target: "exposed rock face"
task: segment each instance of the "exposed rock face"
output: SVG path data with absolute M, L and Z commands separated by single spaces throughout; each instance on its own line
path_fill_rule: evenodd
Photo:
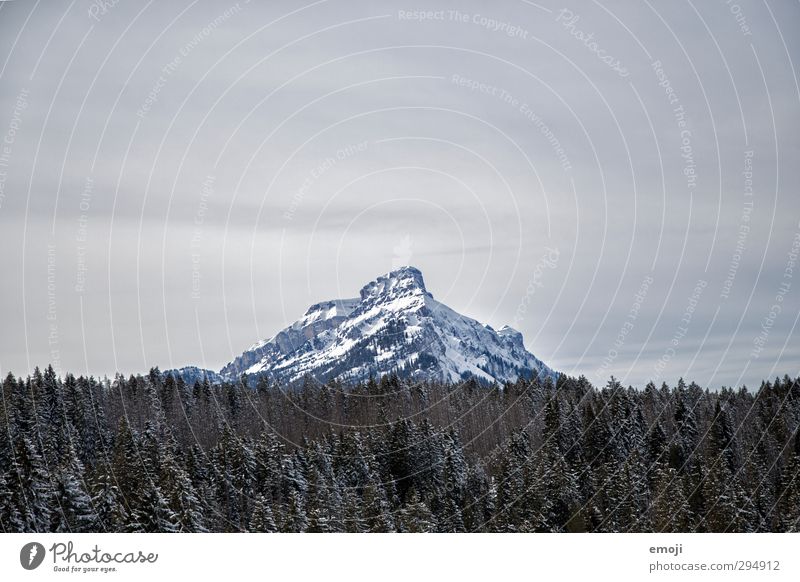
M 507 326 L 496 331 L 456 312 L 433 298 L 426 288 L 422 273 L 414 267 L 402 267 L 367 284 L 361 289 L 359 298 L 328 301 L 312 305 L 301 319 L 269 339 L 254 345 L 222 369 L 219 375 L 233 380 L 243 373 L 254 375 L 265 374 L 278 381 L 291 382 L 309 376 L 322 380 L 336 378 L 357 381 L 391 372 L 420 380 L 457 381 L 471 377 L 488 382 L 514 381 L 521 376 L 554 376 L 554 372 L 527 350 L 519 332 Z

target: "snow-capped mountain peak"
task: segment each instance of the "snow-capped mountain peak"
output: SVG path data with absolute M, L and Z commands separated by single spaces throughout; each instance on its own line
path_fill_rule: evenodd
M 278 381 L 291 382 L 310 376 L 322 380 L 337 378 L 355 381 L 392 372 L 419 380 L 459 381 L 471 376 L 485 382 L 513 381 L 522 376 L 553 376 L 554 372 L 524 348 L 522 333 L 505 325 L 498 331 L 460 314 L 436 300 L 426 288 L 422 272 L 414 266 L 404 266 L 381 276 L 362 287 L 358 298 L 330 300 L 312 305 L 301 318 L 269 339 L 257 343 L 223 368 L 219 373 L 223 378 L 234 379 L 241 374 L 266 375 Z
M 426 289 L 422 273 L 419 269 L 411 266 L 405 266 L 392 271 L 385 275 L 380 277 L 364 286 L 360 292 L 360 297 L 362 301 L 382 297 L 395 297 L 403 295 L 426 295 L 432 298 L 432 296 Z

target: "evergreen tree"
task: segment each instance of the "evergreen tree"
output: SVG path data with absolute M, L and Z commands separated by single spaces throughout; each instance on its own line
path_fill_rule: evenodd
M 99 532 L 116 532 L 125 531 L 129 523 L 129 515 L 120 491 L 115 482 L 115 478 L 107 465 L 101 465 L 98 469 L 97 476 L 93 483 L 92 508 L 93 506 L 96 519 L 90 531 Z M 135 532 L 139 527 L 133 527 Z
M 389 503 L 382 483 L 377 479 L 373 478 L 365 488 L 363 502 L 363 508 L 364 520 L 369 532 L 376 533 L 390 532 L 395 531 L 395 526 Z
M 409 493 L 409 498 L 407 503 L 398 513 L 397 520 L 398 530 L 402 532 L 413 533 L 421 533 L 432 532 L 436 530 L 436 519 L 426 504 L 420 499 L 416 489 L 412 489 Z
M 306 509 L 308 518 L 308 526 L 307 531 L 313 533 L 326 533 L 331 531 L 331 515 L 335 509 L 331 507 L 331 497 L 329 493 L 327 484 L 324 481 L 317 467 L 312 465 L 309 469 L 308 489 Z
M 344 488 L 342 497 L 343 513 L 342 519 L 344 531 L 348 533 L 362 533 L 368 531 L 368 526 L 364 519 L 362 511 L 362 505 L 363 501 L 352 488 Z
M 649 506 L 650 515 L 651 531 L 655 532 L 672 533 L 686 532 L 690 530 L 692 519 L 688 501 L 684 491 L 684 486 L 676 470 L 664 462 L 657 462 L 653 469 L 653 484 L 650 507 Z M 635 530 L 642 530 L 637 520 Z
M 54 514 L 53 530 L 58 533 L 75 533 L 90 532 L 97 519 L 89 493 L 85 489 L 83 481 L 85 473 L 83 466 L 73 449 L 70 447 L 68 465 L 60 470 L 57 479 L 56 496 L 58 500 L 58 510 Z
M 648 531 L 652 528 L 647 510 L 649 503 L 649 489 L 647 481 L 646 469 L 638 452 L 634 452 L 625 462 L 612 480 L 610 496 L 615 527 L 615 531 L 627 532 L 635 526 Z
M 20 533 L 25 531 L 25 527 L 20 514 L 14 502 L 13 495 L 4 474 L 0 471 L 0 530 L 5 533 Z
M 207 531 L 205 525 L 201 504 L 194 487 L 188 474 L 172 455 L 168 455 L 165 459 L 162 471 L 161 486 L 170 510 L 174 515 L 174 522 L 177 527 L 177 531 L 193 533 Z
M 779 511 L 779 521 L 782 531 L 793 532 L 800 532 L 800 429 L 795 434 L 791 459 L 784 469 L 780 482 L 780 490 L 778 507 Z
M 536 479 L 533 471 L 532 454 L 530 446 L 530 438 L 525 430 L 512 437 L 500 455 L 500 467 L 497 490 L 497 514 L 496 518 L 497 526 L 500 531 L 518 531 L 521 527 L 526 530 L 530 529 L 532 521 L 540 521 L 535 502 L 529 492 L 536 492 L 534 488 L 540 484 Z
M 272 511 L 269 504 L 264 496 L 260 496 L 255 502 L 254 509 L 250 520 L 249 531 L 255 533 L 273 533 L 277 531 Z
M 297 533 L 305 532 L 308 527 L 308 518 L 306 514 L 304 505 L 299 491 L 293 489 L 288 496 L 287 508 L 285 514 L 285 520 L 282 528 L 282 532 Z
M 12 504 L 18 509 L 23 525 L 23 530 L 33 532 L 46 532 L 50 530 L 52 512 L 58 511 L 57 499 L 54 493 L 49 473 L 45 467 L 44 460 L 29 439 L 25 436 L 18 437 L 13 468 L 16 474 L 13 478 L 15 486 L 12 492 Z
M 466 530 L 472 532 L 486 531 L 487 523 L 495 512 L 494 499 L 490 492 L 490 481 L 481 462 L 468 466 L 463 514 L 463 518 Z
M 704 516 L 704 525 L 707 530 L 713 532 L 742 531 L 752 531 L 752 523 L 755 512 L 752 501 L 746 494 L 737 469 L 737 446 L 727 407 L 723 408 L 719 400 L 715 406 L 714 416 L 709 443 L 709 469 L 703 484 L 704 497 L 711 504 Z
M 460 507 L 451 499 L 449 499 L 443 516 L 441 520 L 439 531 L 446 533 L 462 533 L 466 531 L 465 528 Z
M 113 457 L 111 469 L 116 478 L 117 485 L 123 498 L 131 505 L 135 505 L 141 496 L 141 492 L 144 486 L 145 476 L 136 436 L 132 430 L 127 420 L 123 417 L 119 423 L 113 449 Z
M 147 490 L 141 501 L 141 505 L 137 511 L 137 521 L 141 526 L 143 532 L 150 533 L 172 533 L 180 531 L 180 525 L 176 515 L 169 506 L 167 500 L 157 484 L 149 483 L 147 486 Z

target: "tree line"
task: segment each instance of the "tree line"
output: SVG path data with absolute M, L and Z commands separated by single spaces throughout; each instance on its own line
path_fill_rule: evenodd
M 294 387 L 276 385 L 263 378 L 214 385 L 159 372 L 104 380 L 68 374 L 61 379 L 50 366 L 25 378 L 5 376 L 0 403 L 0 530 L 7 532 L 764 532 L 800 531 L 800 377 L 763 382 L 757 390 L 723 388 L 716 392 L 681 380 L 674 386 L 623 387 L 613 376 L 604 387 L 593 387 L 587 378 L 527 379 L 501 386 L 486 386 L 470 380 L 456 384 L 414 383 L 392 375 L 354 385 L 307 380 Z

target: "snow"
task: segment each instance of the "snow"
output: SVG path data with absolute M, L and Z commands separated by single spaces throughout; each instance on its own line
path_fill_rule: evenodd
M 292 324 L 291 328 L 297 330 L 303 329 L 314 323 L 321 321 L 326 321 L 338 317 L 347 317 L 358 304 L 359 299 L 345 299 L 343 300 L 332 300 L 316 304 L 310 307 L 306 312 L 304 317 Z
M 553 375 L 552 371 L 525 349 L 521 333 L 505 325 L 499 331 L 460 314 L 434 299 L 425 287 L 422 273 L 414 267 L 403 267 L 380 277 L 364 286 L 358 299 L 332 300 L 312 305 L 303 317 L 268 340 L 257 343 L 223 370 L 224 375 L 237 376 L 243 370 L 249 374 L 266 373 L 286 381 L 300 380 L 305 374 L 366 379 L 370 375 L 379 376 L 405 366 L 415 367 L 422 353 L 436 361 L 436 366 L 413 372 L 434 379 L 458 381 L 467 374 L 488 382 L 514 381 L 520 372 Z

